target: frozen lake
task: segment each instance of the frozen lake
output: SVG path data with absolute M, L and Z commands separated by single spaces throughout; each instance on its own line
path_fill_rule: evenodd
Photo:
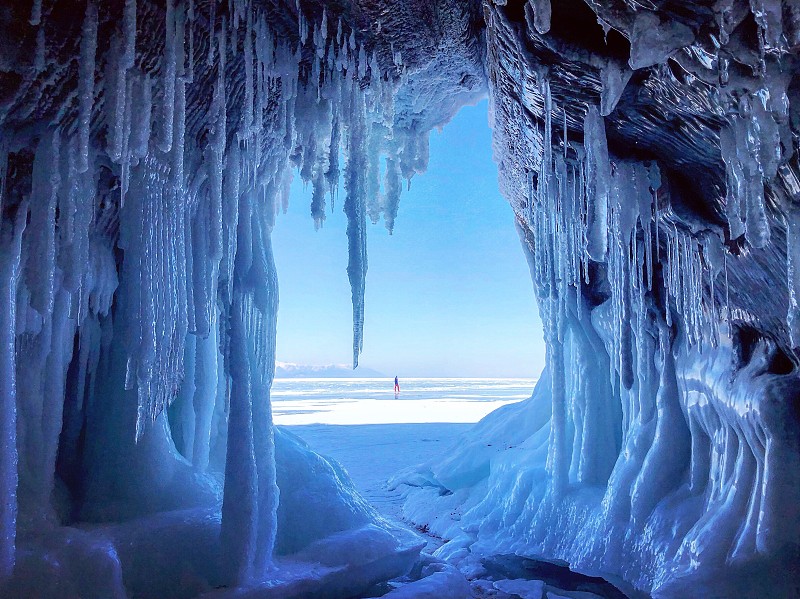
M 531 395 L 536 379 L 472 379 L 466 378 L 400 379 L 401 393 L 396 396 L 393 391 L 393 379 L 275 379 L 272 389 L 273 412 L 276 424 L 285 426 L 303 439 L 317 452 L 335 459 L 346 468 L 359 491 L 386 516 L 399 518 L 402 497 L 399 492 L 387 492 L 385 483 L 388 478 L 405 467 L 424 462 L 447 450 L 471 425 L 498 407 L 524 399 Z

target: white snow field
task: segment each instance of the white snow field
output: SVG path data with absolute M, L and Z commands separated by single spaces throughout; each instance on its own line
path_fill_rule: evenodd
M 510 379 L 410 378 L 401 380 L 401 393 L 395 398 L 392 379 L 338 379 L 276 379 L 273 384 L 272 398 L 275 424 L 299 436 L 318 452 L 337 460 L 351 477 L 356 488 L 381 514 L 391 518 L 402 519 L 402 494 L 397 490 L 388 490 L 387 482 L 400 471 L 439 457 L 451 448 L 472 425 L 496 408 L 529 398 L 536 379 Z
M 401 392 L 395 395 L 393 388 L 393 379 L 276 379 L 272 386 L 273 414 L 275 425 L 298 425 L 315 424 L 348 425 L 430 423 L 475 423 L 498 407 L 530 397 L 536 379 L 446 378 L 409 378 L 400 380 Z

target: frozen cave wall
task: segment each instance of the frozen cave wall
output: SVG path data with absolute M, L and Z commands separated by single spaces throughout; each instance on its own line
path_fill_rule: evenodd
M 515 552 L 561 558 L 578 568 L 615 574 L 657 596 L 796 596 L 800 589 L 800 377 L 799 280 L 800 174 L 797 143 L 800 132 L 800 10 L 794 2 L 617 2 L 532 0 L 528 2 L 485 2 L 487 64 L 495 148 L 502 190 L 514 208 L 542 314 L 548 351 L 546 370 L 531 400 L 491 415 L 449 456 L 402 475 L 394 482 L 412 485 L 405 514 L 451 541 L 440 554 L 469 562 L 469 556 Z
M 189 597 L 209 588 L 266 584 L 281 597 L 314 595 L 311 578 L 343 596 L 366 592 L 370 585 L 407 572 L 421 546 L 416 538 L 381 519 L 356 493 L 340 469 L 273 428 L 269 396 L 274 367 L 278 287 L 269 236 L 295 170 L 314 190 L 309 216 L 321 227 L 343 177 L 353 305 L 355 365 L 362 345 L 367 219 L 392 229 L 403 182 L 426 167 L 429 130 L 486 93 L 479 3 L 404 3 L 219 0 L 32 1 L 0 5 L 0 290 L 0 335 L 0 578 L 3 596 Z M 275 568 L 287 554 L 308 567 Z M 275 590 L 272 578 L 294 587 Z
M 492 415 L 457 452 L 404 477 L 413 486 L 406 512 L 451 540 L 441 552 L 456 558 L 505 551 L 561 557 L 577 567 L 617 574 L 641 589 L 674 596 L 705 583 L 728 596 L 767 584 L 786 595 L 796 590 L 800 520 L 799 406 L 800 322 L 800 168 L 798 164 L 800 11 L 792 1 L 649 2 L 569 0 L 555 2 L 186 0 L 31 1 L 0 6 L 0 336 L 0 577 L 21 597 L 25 579 L 85 596 L 189 596 L 213 586 L 258 585 L 282 555 L 326 563 L 339 586 L 358 579 L 328 559 L 349 544 L 373 548 L 372 570 L 387 578 L 401 572 L 416 547 L 356 498 L 338 469 L 285 435 L 273 433 L 269 401 L 279 294 L 269 235 L 294 170 L 314 189 L 310 217 L 322 227 L 327 210 L 340 202 L 348 218 L 349 278 L 353 290 L 354 364 L 362 347 L 367 219 L 392 229 L 404 180 L 425 169 L 428 132 L 489 90 L 501 188 L 514 210 L 545 324 L 549 363 L 531 400 Z M 324 498 L 335 517 L 297 520 L 310 498 Z M 346 198 L 333 197 L 341 177 Z

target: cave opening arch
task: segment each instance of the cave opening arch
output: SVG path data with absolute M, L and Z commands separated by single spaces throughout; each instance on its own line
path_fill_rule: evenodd
M 791 595 L 797 577 L 775 577 L 775 569 L 796 564 L 800 528 L 797 407 L 798 274 L 797 51 L 800 35 L 797 11 L 790 2 L 734 3 L 728 9 L 668 2 L 641 10 L 597 2 L 441 2 L 401 7 L 371 3 L 134 1 L 69 5 L 36 0 L 7 6 L 1 22 L 12 42 L 3 48 L 1 266 L 3 358 L 0 380 L 0 578 L 21 584 L 16 572 L 44 572 L 47 552 L 36 538 L 42 530 L 64 558 L 51 578 L 82 589 L 81 559 L 101 564 L 108 597 L 170 583 L 168 568 L 138 579 L 129 546 L 132 519 L 222 505 L 222 515 L 176 521 L 154 517 L 148 523 L 175 541 L 170 559 L 199 537 L 208 551 L 190 578 L 211 562 L 214 583 L 246 586 L 267 577 L 277 536 L 278 499 L 269 407 L 277 292 L 270 236 L 288 162 L 298 161 L 316 191 L 315 217 L 333 178 L 345 180 L 352 296 L 355 320 L 354 359 L 361 349 L 365 266 L 364 224 L 374 210 L 369 173 L 380 150 L 392 156 L 392 185 L 425 167 L 424 138 L 432 127 L 489 87 L 502 188 L 524 233 L 550 348 L 549 386 L 539 385 L 538 403 L 552 412 L 525 441 L 527 468 L 489 454 L 480 458 L 478 485 L 461 485 L 475 519 L 452 549 L 537 550 L 585 568 L 616 572 L 641 589 L 678 595 L 697 580 L 729 595 L 768 584 Z M 179 396 L 190 367 L 195 375 L 193 438 L 192 464 L 176 455 L 163 410 Z M 458 483 L 446 474 L 461 463 L 457 455 L 419 491 L 422 499 Z M 479 486 L 489 484 L 527 498 L 497 507 Z M 357 508 L 341 517 L 363 538 L 369 519 Z M 411 551 L 392 531 L 377 532 L 388 553 Z M 621 405 L 621 436 L 609 435 L 601 419 Z M 585 39 L 567 27 L 570 6 L 580 24 L 595 27 Z M 64 525 L 104 522 L 103 538 Z M 213 459 L 228 473 L 223 483 L 205 471 Z M 398 195 L 382 207 L 393 220 Z M 144 555 L 147 540 L 132 535 Z M 328 545 L 305 539 L 320 552 Z
M 387 376 L 395 371 L 403 377 L 536 377 L 544 364 L 541 332 L 525 262 L 514 227 L 514 215 L 497 190 L 497 171 L 491 156 L 491 132 L 487 124 L 487 104 L 484 99 L 478 105 L 465 107 L 438 133 L 431 133 L 428 169 L 406 184 L 394 229 L 387 235 L 385 222 L 367 224 L 369 270 L 367 276 L 364 360 L 368 367 Z M 287 212 L 277 216 L 273 239 L 281 291 L 277 344 L 278 360 L 298 365 L 345 365 L 352 296 L 344 272 L 347 264 L 346 223 L 339 205 L 346 192 L 340 187 L 321 227 L 314 227 L 307 214 L 314 190 L 296 177 L 292 184 Z M 352 373 L 358 377 L 364 363 Z

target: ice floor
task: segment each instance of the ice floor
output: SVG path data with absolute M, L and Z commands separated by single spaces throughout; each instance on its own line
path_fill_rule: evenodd
M 386 481 L 401 469 L 425 462 L 442 454 L 474 423 L 498 407 L 529 397 L 536 379 L 411 379 L 401 380 L 401 393 L 395 398 L 392 379 L 275 379 L 272 393 L 274 417 L 277 425 L 283 425 L 306 441 L 315 451 L 335 459 L 343 465 L 364 497 L 388 518 L 399 519 L 402 501 L 401 492 L 387 490 Z
M 276 424 L 300 437 L 316 451 L 339 462 L 347 471 L 359 492 L 386 518 L 402 525 L 403 487 L 389 490 L 386 481 L 401 470 L 443 457 L 476 422 L 497 408 L 529 397 L 536 380 L 508 379 L 411 379 L 403 382 L 401 392 L 395 399 L 391 380 L 278 379 L 273 386 L 273 405 Z M 483 599 L 591 599 L 626 596 L 602 579 L 571 572 L 565 565 L 556 562 L 528 560 L 514 556 L 491 556 L 480 576 L 471 576 L 468 583 L 463 574 L 450 565 L 424 555 L 417 567 L 422 569 L 408 582 L 389 587 L 391 599 L 439 599 L 472 597 Z M 432 553 L 442 545 L 442 540 L 430 535 L 424 535 L 429 541 L 425 553 Z
M 316 451 L 337 460 L 349 473 L 356 487 L 367 500 L 386 517 L 401 519 L 402 495 L 398 490 L 389 491 L 386 486 L 387 479 L 402 468 L 423 462 L 447 450 L 470 425 L 465 423 L 409 423 L 404 424 L 332 425 L 325 424 L 297 425 L 286 427 L 306 441 Z

